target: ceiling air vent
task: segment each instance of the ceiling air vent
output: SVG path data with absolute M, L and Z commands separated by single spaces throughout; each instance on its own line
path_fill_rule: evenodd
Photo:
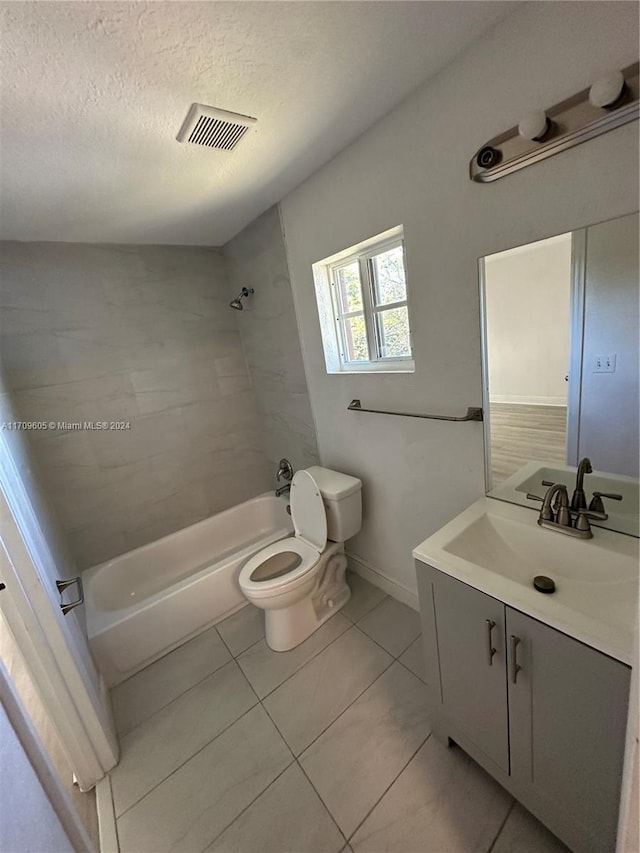
M 257 120 L 251 117 L 199 104 L 192 104 L 185 120 L 176 138 L 180 142 L 186 142 L 224 150 L 233 150 L 249 129 Z

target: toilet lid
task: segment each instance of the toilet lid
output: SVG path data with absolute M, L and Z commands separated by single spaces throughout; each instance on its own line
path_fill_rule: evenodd
M 292 479 L 290 499 L 291 513 L 296 536 L 321 553 L 325 547 L 327 539 L 327 521 L 322 496 L 314 478 L 305 470 L 298 470 Z

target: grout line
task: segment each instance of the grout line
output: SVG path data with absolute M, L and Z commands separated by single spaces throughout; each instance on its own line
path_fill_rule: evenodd
M 354 624 L 354 628 L 359 631 L 362 635 L 381 649 L 395 661 L 397 658 L 376 640 L 368 635 L 365 631 L 356 624 Z
M 240 667 L 238 666 L 247 683 L 257 699 L 258 703 L 271 722 L 281 738 L 286 747 L 289 751 L 292 757 L 293 761 L 295 761 L 296 757 L 277 724 L 259 697 L 253 686 Z
M 342 711 L 316 736 L 304 748 L 297 757 L 297 759 L 301 758 L 308 749 L 338 720 L 368 691 L 393 665 L 396 661 L 392 660 L 350 703 L 346 708 Z
M 179 770 L 193 758 L 201 752 L 238 722 L 245 716 L 257 707 L 261 703 L 258 701 L 246 710 L 226 726 L 217 734 L 195 752 L 184 760 L 181 764 L 177 766 L 161 780 L 154 785 L 137 800 L 116 816 L 117 821 L 143 800 L 160 785 L 162 784 Z
M 271 695 L 293 677 L 310 662 L 319 655 L 348 633 L 355 625 L 350 623 L 346 628 L 325 646 L 321 648 L 301 664 L 298 668 L 262 697 L 261 696 L 260 701 L 263 701 Z M 258 642 L 267 642 L 264 639 Z M 242 670 L 242 666 L 239 662 L 238 664 Z
M 516 804 L 516 800 L 512 798 L 511 804 L 496 834 L 487 851 L 487 853 L 491 853 L 498 839 L 505 827 L 506 823 Z
M 227 660 L 209 672 L 197 681 L 177 695 L 165 704 L 159 707 L 148 716 L 141 720 L 133 727 L 125 731 L 118 731 L 117 733 L 120 739 L 127 737 L 142 725 L 147 723 L 160 712 L 167 708 L 176 701 L 203 683 L 207 679 L 229 664 L 236 661 L 232 656 Z
M 277 774 L 271 782 L 259 793 L 212 839 L 208 842 L 201 852 L 202 853 L 210 847 L 216 841 L 249 809 L 253 806 L 255 802 L 273 786 L 291 767 L 297 763 L 295 757 L 292 757 L 292 761 L 281 771 Z
M 212 626 L 224 647 L 232 658 L 210 672 L 197 682 L 160 708 L 140 723 L 120 737 L 123 737 L 132 732 L 145 722 L 147 722 L 160 711 L 166 708 L 178 699 L 196 687 L 208 678 L 233 661 L 249 686 L 256 699 L 255 703 L 227 725 L 210 740 L 194 753 L 188 757 L 163 778 L 120 814 L 116 816 L 114 807 L 114 814 L 116 822 L 139 803 L 146 798 L 149 794 L 173 775 L 192 759 L 201 752 L 238 722 L 247 714 L 259 706 L 261 707 L 268 717 L 292 756 L 292 760 L 287 766 L 278 776 L 243 809 L 209 844 L 213 843 L 241 814 L 245 811 L 294 763 L 298 765 L 304 774 L 305 778 L 309 778 L 302 767 L 298 759 L 299 757 L 294 754 L 286 739 L 269 713 L 264 704 L 264 700 L 292 678 L 312 661 L 350 631 L 352 628 L 356 628 L 361 634 L 376 645 L 386 653 L 391 659 L 388 665 L 361 691 L 356 695 L 346 708 L 321 731 L 304 749 L 300 754 L 300 756 L 332 726 L 342 715 L 348 711 L 359 698 L 396 662 L 397 662 L 411 673 L 401 662 L 379 643 L 371 637 L 346 616 L 344 616 L 345 620 L 350 623 L 344 630 L 329 643 L 314 654 L 303 663 L 290 675 L 263 697 L 261 698 L 247 677 L 239 663 L 238 660 L 244 653 L 255 646 L 259 643 L 264 641 L 264 637 L 241 652 L 237 656 L 232 653 L 229 647 L 218 630 L 216 626 Z M 414 753 L 400 771 L 382 795 L 380 799 L 384 796 L 391 786 L 413 758 L 416 753 Z M 334 823 L 336 821 L 310 780 L 310 784 L 323 804 Z M 386 598 L 369 611 L 361 616 L 360 619 L 372 612 L 386 600 Z M 337 829 L 348 844 L 348 840 L 336 822 Z M 371 813 L 369 811 L 364 819 Z M 169 653 L 163 657 L 167 657 L 171 652 Z M 406 648 L 400 653 L 403 654 Z M 424 745 L 424 740 L 420 746 Z M 376 805 L 380 801 L 376 800 Z M 355 831 L 360 827 L 360 823 Z
M 387 600 L 390 597 L 387 593 L 382 600 L 378 602 L 371 608 L 365 613 L 360 616 L 356 622 L 360 622 L 366 617 L 373 613 L 384 604 L 385 604 Z
M 331 811 L 318 791 L 309 775 L 305 771 L 304 767 L 300 764 L 299 759 L 296 759 L 296 763 L 318 797 L 332 821 L 338 830 L 344 841 L 344 843 L 340 849 L 341 851 L 348 843 L 348 839 L 337 822 Z
M 416 673 L 402 661 L 400 659 L 396 659 L 399 664 L 403 667 L 416 678 L 425 686 L 428 686 L 426 681 L 420 676 Z
M 410 757 L 373 805 L 369 810 L 364 817 L 349 836 L 347 840 L 349 843 L 353 839 L 355 835 L 389 791 L 398 779 L 404 772 L 420 750 L 433 734 L 430 731 L 425 738 Z
M 215 625 L 211 625 L 211 626 L 183 643 L 174 647 L 141 669 L 137 671 L 110 689 L 114 690 L 134 679 L 143 672 L 161 661 L 166 659 L 175 652 L 183 648 L 194 640 L 195 640 L 212 630 L 217 630 Z

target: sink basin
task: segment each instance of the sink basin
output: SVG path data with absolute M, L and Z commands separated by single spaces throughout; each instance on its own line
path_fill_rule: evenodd
M 631 662 L 635 621 L 637 617 L 639 543 L 635 538 L 597 528 L 591 541 L 575 538 L 537 526 L 537 515 L 522 507 L 483 497 L 414 550 L 414 557 L 446 573 L 627 663 Z M 536 575 L 545 575 L 553 579 L 557 591 L 545 595 L 534 588 L 533 580 Z
M 591 474 L 586 475 L 583 482 L 588 501 L 594 491 L 622 494 L 623 500 L 619 502 L 604 498 L 604 504 L 609 517 L 607 521 L 594 521 L 591 526 L 598 526 L 635 536 L 640 536 L 640 483 L 637 478 L 595 471 Z M 522 467 L 500 485 L 491 490 L 490 497 L 517 503 L 539 512 L 539 506 L 526 498 L 528 492 L 543 496 L 546 489 L 542 484 L 542 480 L 566 484 L 570 497 L 575 486 L 576 470 L 573 466 L 551 465 L 538 461 L 533 461 Z
M 502 517 L 496 514 L 483 513 L 445 546 L 444 550 L 499 574 L 523 583 L 531 583 L 534 576 L 541 574 L 573 583 L 593 583 L 607 586 L 622 582 L 633 582 L 638 574 L 623 556 L 601 549 L 594 543 L 586 552 L 577 541 L 561 534 L 553 536 L 542 536 L 538 526 Z

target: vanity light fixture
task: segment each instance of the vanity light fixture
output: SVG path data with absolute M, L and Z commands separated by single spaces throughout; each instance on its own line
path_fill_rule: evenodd
M 619 71 L 613 72 L 596 81 L 588 88 L 546 110 L 535 110 L 524 116 L 518 125 L 495 137 L 481 146 L 471 159 L 468 170 L 472 181 L 484 183 L 491 182 L 577 145 L 639 118 L 640 91 L 639 66 L 637 62 Z

